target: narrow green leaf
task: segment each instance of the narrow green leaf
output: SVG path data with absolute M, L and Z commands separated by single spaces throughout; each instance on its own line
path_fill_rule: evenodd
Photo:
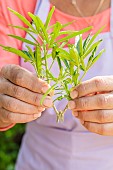
M 23 52 L 23 51 L 15 49 L 15 48 L 10 47 L 6 46 L 7 47 L 3 46 L 2 46 L 5 51 L 11 52 L 23 58 L 28 61 L 31 59 Z
M 96 33 L 97 34 L 94 34 L 92 38 L 90 40 L 87 46 L 86 50 L 88 50 L 88 49 L 92 43 L 93 43 L 96 38 L 102 31 L 105 27 L 105 26 L 101 27 Z
M 77 21 L 74 20 L 72 21 L 62 25 L 62 29 L 74 23 L 75 22 Z
M 82 39 L 82 35 L 80 35 L 79 38 L 79 44 L 80 52 L 80 56 L 84 55 L 83 54 L 83 44 Z
M 79 31 L 76 31 L 69 35 L 65 37 L 58 40 L 58 42 L 62 42 L 70 39 L 75 37 L 76 36 L 84 33 L 90 30 L 92 27 L 88 27 Z
M 28 15 L 32 18 L 33 22 L 33 23 L 35 26 L 38 33 L 39 33 L 40 29 L 40 28 L 35 15 L 29 12 L 28 11 Z
M 49 76 L 52 80 L 56 82 L 57 80 L 58 79 L 54 77 L 52 73 L 48 70 L 47 71 L 47 72 Z
M 30 28 L 34 31 L 35 34 L 36 32 L 36 30 L 34 28 L 26 18 L 16 11 L 8 7 L 9 12 L 10 11 L 15 15 L 22 21 Z
M 74 66 L 75 66 L 73 62 L 70 61 L 69 63 L 70 65 L 70 75 L 73 75 L 74 73 Z
M 69 52 L 72 59 L 74 60 L 75 66 L 78 66 L 79 62 L 79 59 L 80 57 L 75 47 L 76 46 L 73 46 L 69 48 Z
M 48 34 L 45 28 L 44 24 L 41 19 L 37 16 L 33 15 L 32 13 L 28 12 L 28 14 L 33 20 L 35 24 L 38 31 L 38 32 L 42 31 L 44 37 L 42 38 L 45 38 L 46 42 L 49 43 Z
M 52 17 L 55 9 L 54 5 L 49 13 L 45 23 L 45 29 L 47 29 L 51 20 Z
M 43 105 L 43 102 L 44 100 L 51 91 L 54 90 L 54 89 L 57 84 L 56 82 L 54 85 L 50 87 L 47 91 L 42 97 L 41 101 L 40 102 L 41 105 Z
M 58 56 L 62 59 L 64 60 L 64 59 L 68 60 L 72 60 L 71 57 L 68 52 L 63 49 L 59 48 L 57 48 L 57 52 L 59 52 Z
M 30 47 L 28 46 L 26 46 L 30 55 L 31 55 L 32 59 L 34 59 L 34 53 Z
M 55 27 L 54 25 L 53 33 L 51 37 L 50 44 L 50 46 L 54 43 L 55 39 L 59 36 L 59 32 L 60 32 L 62 26 L 61 25 L 59 22 L 56 22 Z
M 70 69 L 68 62 L 66 59 L 61 60 L 63 61 L 67 69 Z
M 103 40 L 99 40 L 99 41 L 95 43 L 86 51 L 82 57 L 85 58 L 97 47 L 99 46 L 99 45 L 102 41 Z
M 57 57 L 57 60 L 60 71 L 62 67 L 61 61 L 59 57 Z
M 104 52 L 105 52 L 104 48 L 103 50 L 101 50 L 99 54 L 92 60 L 92 63 L 90 67 L 100 58 L 103 53 Z
M 28 28 L 23 27 L 21 26 L 11 25 L 9 24 L 8 26 L 22 30 L 28 32 L 33 32 L 34 34 L 34 31 Z
M 35 50 L 35 57 L 36 65 L 38 76 L 39 78 L 41 76 L 42 66 L 42 62 L 41 53 L 41 49 L 37 46 Z
M 26 39 L 19 36 L 14 35 L 10 34 L 7 36 L 9 36 L 16 39 L 26 43 L 29 44 L 36 46 L 37 46 L 37 44 L 31 41 Z
M 83 50 L 85 51 L 88 43 L 89 43 L 91 35 L 90 37 L 90 33 L 85 40 L 83 44 Z

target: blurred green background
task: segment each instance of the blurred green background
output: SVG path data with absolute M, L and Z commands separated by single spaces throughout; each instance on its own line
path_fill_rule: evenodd
M 19 149 L 21 142 L 21 140 L 25 130 L 25 125 L 21 124 L 17 124 L 16 126 L 9 130 L 5 132 L 0 132 L 0 170 L 14 170 L 15 164 L 17 157 Z

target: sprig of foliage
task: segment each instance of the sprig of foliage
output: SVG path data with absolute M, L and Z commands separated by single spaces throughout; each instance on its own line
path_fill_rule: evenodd
M 10 52 L 14 53 L 25 59 L 25 62 L 30 62 L 34 67 L 36 71 L 38 77 L 43 79 L 49 83 L 51 87 L 43 96 L 40 102 L 42 105 L 46 95 L 50 95 L 51 91 L 55 91 L 55 99 L 53 102 L 53 107 L 56 113 L 57 117 L 57 121 L 63 121 L 64 114 L 67 109 L 67 104 L 63 111 L 58 111 L 55 106 L 55 102 L 59 100 L 60 102 L 64 98 L 71 101 L 70 93 L 71 89 L 81 83 L 83 78 L 87 72 L 100 57 L 105 50 L 100 51 L 99 54 L 96 54 L 98 47 L 102 41 L 101 40 L 94 42 L 99 33 L 104 29 L 102 28 L 95 34 L 91 38 L 90 35 L 83 42 L 82 34 L 90 30 L 92 27 L 85 28 L 79 31 L 73 31 L 69 30 L 65 31 L 62 30 L 73 22 L 62 25 L 58 20 L 54 25 L 49 26 L 55 7 L 53 7 L 49 13 L 45 25 L 38 16 L 33 15 L 32 13 L 28 12 L 28 14 L 31 18 L 33 22 L 33 25 L 25 18 L 17 12 L 9 8 L 10 11 L 14 14 L 28 26 L 28 28 L 23 27 L 19 26 L 15 26 L 11 25 L 12 27 L 26 31 L 31 37 L 33 41 L 14 35 L 8 35 L 11 37 L 26 43 L 27 44 L 27 51 L 18 50 L 14 48 L 5 46 L 2 45 L 3 49 Z M 78 41 L 74 44 L 69 44 L 69 39 L 79 37 Z M 51 71 L 54 67 L 58 68 L 58 74 L 57 76 Z M 32 50 L 28 44 L 35 46 L 35 50 Z M 37 40 L 33 34 L 35 34 L 38 36 L 38 40 Z M 89 58 L 86 64 L 85 61 L 87 56 Z M 80 73 L 82 70 L 83 74 L 80 78 Z M 68 51 L 63 47 L 68 46 Z

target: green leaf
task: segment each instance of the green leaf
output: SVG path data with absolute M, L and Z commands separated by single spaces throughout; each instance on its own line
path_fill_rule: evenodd
M 70 39 L 75 37 L 76 36 L 84 33 L 90 30 L 92 27 L 88 27 L 79 31 L 76 31 L 69 35 L 65 37 L 58 40 L 57 42 L 62 42 Z
M 85 40 L 83 44 L 83 50 L 85 51 L 88 43 L 90 40 L 90 36 L 91 38 L 90 33 Z
M 83 44 L 82 39 L 82 35 L 80 35 L 79 38 L 79 43 L 80 55 L 81 57 L 83 54 Z
M 52 80 L 56 82 L 57 80 L 58 79 L 54 77 L 52 73 L 48 70 L 47 71 L 47 72 L 49 76 Z
M 35 24 L 38 31 L 38 32 L 42 31 L 43 37 L 46 41 L 48 43 L 49 43 L 48 34 L 42 21 L 39 17 L 32 14 L 33 13 L 28 12 L 28 14 L 33 20 Z
M 70 75 L 73 75 L 74 73 L 74 66 L 75 66 L 73 62 L 70 61 L 69 63 L 70 65 Z
M 35 57 L 36 65 L 38 76 L 39 78 L 41 76 L 42 66 L 42 62 L 41 53 L 41 49 L 37 46 L 35 50 Z
M 49 13 L 45 23 L 45 29 L 47 29 L 51 20 L 52 17 L 55 9 L 54 5 Z
M 57 84 L 56 82 L 54 85 L 50 87 L 47 91 L 42 97 L 41 101 L 40 102 L 41 105 L 43 105 L 43 102 L 44 100 L 51 91 L 54 90 Z
M 34 59 L 34 53 L 30 47 L 28 46 L 26 46 L 30 55 L 31 55 L 31 58 Z
M 8 26 L 22 30 L 28 32 L 33 32 L 33 33 L 35 32 L 31 30 L 31 29 L 20 26 L 12 25 L 9 24 Z
M 73 46 L 69 48 L 69 52 L 71 57 L 73 60 L 75 64 L 75 66 L 78 66 L 79 62 L 79 59 L 80 57 L 77 50 L 76 50 L 75 46 Z
M 86 51 L 87 49 L 88 51 L 88 49 L 92 43 L 93 43 L 96 38 L 102 31 L 105 27 L 106 26 L 101 27 L 96 33 L 96 34 L 92 35 L 94 36 L 92 37 L 87 45 Z
M 9 12 L 10 11 L 15 15 L 22 21 L 30 28 L 32 29 L 35 34 L 36 32 L 36 30 L 34 28 L 26 18 L 16 11 L 8 7 Z
M 50 47 L 54 42 L 55 40 L 59 35 L 59 33 L 62 27 L 62 26 L 59 22 L 55 22 L 57 23 L 54 25 L 53 33 L 51 37 L 50 43 Z
M 68 52 L 63 49 L 59 48 L 57 48 L 57 52 L 59 52 L 58 56 L 62 59 L 64 60 L 64 59 L 68 60 L 72 60 L 71 57 Z
M 48 37 L 48 33 L 47 33 L 43 23 L 39 17 L 32 14 L 33 13 L 28 12 L 28 14 L 33 20 L 36 26 L 36 28 L 39 34 L 40 34 L 40 31 L 41 33 L 42 31 L 41 36 L 43 35 L 43 39 L 45 39 L 47 43 L 49 42 Z
M 28 51 L 22 50 L 22 52 L 28 56 L 30 60 L 32 60 L 32 56 L 31 55 Z M 26 63 L 26 60 L 25 61 Z
M 75 22 L 77 21 L 74 20 L 72 21 L 62 25 L 62 29 L 74 23 Z
M 65 65 L 67 69 L 70 69 L 68 62 L 66 59 L 64 59 L 62 60 Z
M 97 50 L 97 47 L 95 47 L 95 48 L 92 52 L 91 56 L 89 57 L 87 65 L 87 70 L 88 68 L 92 62 L 92 61 L 94 58 L 95 54 Z
M 28 15 L 32 18 L 33 22 L 34 26 L 35 25 L 37 32 L 38 34 L 40 30 L 40 29 L 39 25 L 37 21 L 37 19 L 35 15 L 29 12 L 28 11 Z
M 26 43 L 29 44 L 36 46 L 37 46 L 37 44 L 31 41 L 26 39 L 19 36 L 14 35 L 10 34 L 7 36 L 9 36 L 16 39 Z
M 104 48 L 103 50 L 101 50 L 99 54 L 93 59 L 91 64 L 90 67 L 100 58 L 103 53 L 104 52 L 105 52 Z
M 5 46 L 0 45 L 1 46 L 2 46 L 5 51 L 11 52 L 23 58 L 27 61 L 31 60 L 30 59 L 23 51 L 19 50 L 16 49 L 11 47 Z
M 86 51 L 82 57 L 85 58 L 97 47 L 99 46 L 99 45 L 102 41 L 103 40 L 99 40 L 99 41 L 95 43 Z
M 57 60 L 60 71 L 62 67 L 61 61 L 59 57 L 57 57 Z

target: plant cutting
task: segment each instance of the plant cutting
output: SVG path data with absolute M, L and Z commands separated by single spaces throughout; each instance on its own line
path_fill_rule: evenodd
M 64 114 L 68 108 L 67 104 L 63 110 L 58 110 L 55 105 L 55 101 L 60 101 L 65 98 L 68 100 L 71 100 L 70 93 L 72 89 L 82 82 L 82 80 L 88 71 L 104 52 L 104 48 L 97 54 L 97 50 L 102 40 L 94 41 L 98 35 L 103 29 L 104 27 L 97 31 L 97 33 L 92 36 L 88 35 L 88 37 L 83 41 L 82 34 L 93 28 L 91 27 L 85 28 L 81 30 L 77 31 L 68 30 L 64 32 L 64 28 L 73 23 L 74 21 L 62 25 L 58 20 L 55 24 L 51 25 L 50 24 L 51 19 L 55 9 L 54 6 L 49 13 L 47 19 L 44 24 L 39 17 L 32 14 L 32 13 L 28 12 L 28 14 L 32 20 L 32 24 L 23 16 L 17 12 L 9 8 L 10 11 L 15 15 L 22 21 L 23 21 L 27 28 L 26 27 L 11 25 L 12 27 L 23 30 L 33 39 L 29 40 L 16 35 L 7 35 L 16 39 L 26 43 L 27 50 L 22 50 L 16 49 L 12 47 L 6 46 L 1 45 L 4 50 L 14 53 L 19 56 L 23 58 L 25 62 L 30 62 L 36 70 L 37 77 L 42 79 L 52 86 L 48 90 L 43 96 L 40 102 L 42 106 L 45 97 L 53 92 L 54 92 L 55 99 L 53 101 L 53 107 L 55 111 L 57 118 L 57 122 L 64 120 Z M 75 44 L 70 44 L 69 40 L 76 37 L 78 39 Z M 57 77 L 52 70 L 55 66 L 58 70 Z M 36 48 L 32 49 L 30 45 L 32 45 Z M 66 48 L 64 47 L 68 47 L 68 51 Z M 36 35 L 38 38 L 37 40 Z M 86 61 L 87 58 L 87 63 Z

